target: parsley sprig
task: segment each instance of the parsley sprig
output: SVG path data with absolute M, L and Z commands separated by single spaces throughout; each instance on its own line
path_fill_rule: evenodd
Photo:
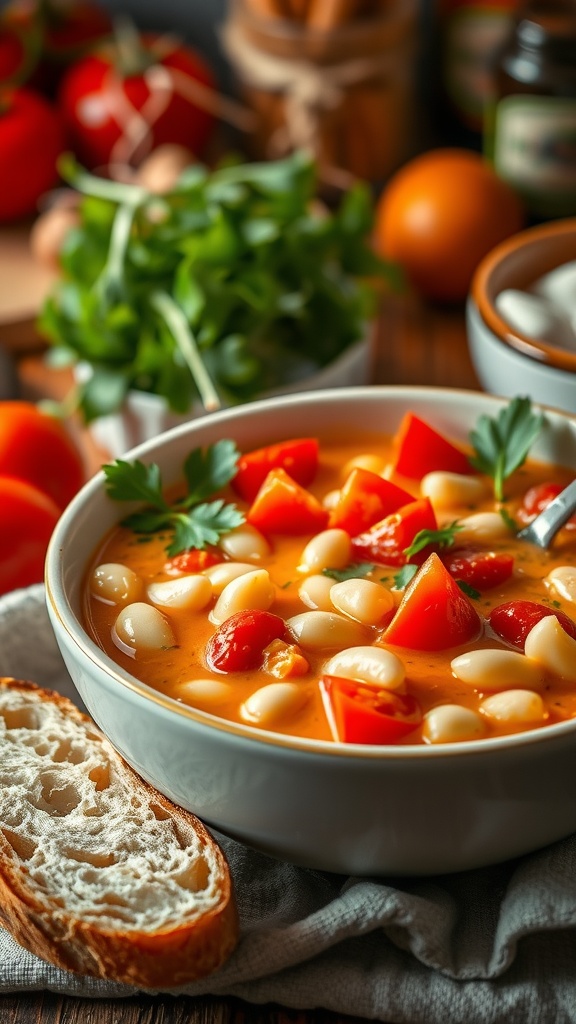
M 542 413 L 533 413 L 530 399 L 526 397 L 516 397 L 494 418 L 484 415 L 479 418 L 476 428 L 469 435 L 475 454 L 469 460 L 475 468 L 493 478 L 494 484 L 494 494 L 497 501 L 504 501 L 504 481 L 523 464 L 534 441 L 540 432 L 543 422 Z
M 125 517 L 121 524 L 140 534 L 147 534 L 167 530 L 172 534 L 166 550 L 169 557 L 190 549 L 217 544 L 221 536 L 243 523 L 245 517 L 235 505 L 215 496 L 235 475 L 239 454 L 233 440 L 222 440 L 205 449 L 195 448 L 185 460 L 183 468 L 186 492 L 171 503 L 165 499 L 159 466 L 153 464 L 147 465 L 138 460 L 131 462 L 120 460 L 103 466 L 108 494 L 113 500 L 124 502 L 145 502 L 145 507 Z
M 214 170 L 196 163 L 185 170 L 171 190 L 159 197 L 138 185 L 103 179 L 82 169 L 70 155 L 58 165 L 63 179 L 81 196 L 78 227 L 68 234 L 61 258 L 63 272 L 42 307 L 38 327 L 51 344 L 50 357 L 53 365 L 87 364 L 92 374 L 76 387 L 73 398 L 85 423 L 120 409 L 130 389 L 160 395 L 174 412 L 186 412 L 199 400 L 207 410 L 252 399 L 263 391 L 302 379 L 329 363 L 362 337 L 367 320 L 374 316 L 381 287 L 395 287 L 399 277 L 397 268 L 376 256 L 370 243 L 374 214 L 371 190 L 361 181 L 349 189 L 335 209 L 319 208 L 316 198 L 318 169 L 311 155 L 299 151 L 281 160 L 258 163 L 235 163 L 229 158 Z
M 412 542 L 403 552 L 408 559 L 430 545 L 434 545 L 441 548 L 450 547 L 454 543 L 457 532 L 464 527 L 456 521 L 434 530 L 423 529 L 416 534 Z

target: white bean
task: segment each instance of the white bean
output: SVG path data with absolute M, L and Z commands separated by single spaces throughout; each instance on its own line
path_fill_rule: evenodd
M 382 475 L 386 468 L 387 464 L 386 460 L 382 456 L 372 453 L 361 453 L 345 463 L 342 472 L 343 479 L 346 479 L 355 468 L 360 468 L 365 469 L 378 475 Z
M 480 477 L 443 471 L 433 471 L 423 477 L 420 484 L 421 495 L 429 497 L 434 507 L 441 509 L 448 509 L 458 505 L 472 505 L 479 501 L 486 493 L 487 488 L 486 481 Z
M 320 610 L 313 610 L 298 614 L 288 619 L 286 624 L 296 642 L 302 646 L 316 650 L 340 648 L 342 645 L 349 646 L 365 643 L 369 636 L 367 628 L 358 623 L 338 614 Z
M 187 681 L 179 684 L 176 688 L 176 698 L 190 705 L 209 708 L 213 706 L 222 704 L 231 698 L 233 691 L 229 684 L 219 680 L 208 678 Z
M 351 555 L 351 540 L 349 535 L 344 529 L 332 528 L 320 532 L 311 539 L 303 550 L 300 560 L 299 571 L 317 573 L 325 568 L 341 569 L 349 563 Z
M 202 574 L 209 579 L 212 586 L 213 593 L 218 597 L 224 588 L 233 580 L 249 572 L 253 572 L 255 568 L 254 563 L 230 561 L 228 562 L 221 562 L 204 570 Z
M 547 587 L 561 598 L 572 603 L 576 603 L 576 567 L 567 565 L 554 568 L 543 580 Z
M 320 574 L 314 574 L 307 577 L 300 586 L 298 592 L 300 598 L 305 605 L 311 609 L 318 609 L 326 611 L 333 611 L 333 605 L 330 596 L 331 590 L 334 584 L 334 580 L 327 576 Z
M 479 512 L 463 518 L 459 520 L 458 524 L 461 528 L 457 534 L 458 544 L 480 541 L 487 543 L 510 536 L 510 532 L 506 523 L 498 512 Z
M 270 546 L 264 535 L 249 523 L 244 523 L 220 537 L 219 546 L 234 561 L 244 561 L 259 562 L 269 554 Z
M 241 706 L 240 711 L 241 716 L 245 721 L 265 727 L 273 726 L 292 717 L 302 709 L 308 698 L 307 690 L 299 684 L 288 682 L 274 682 L 260 688 L 250 695 Z
M 212 622 L 218 625 L 237 612 L 249 609 L 257 609 L 267 611 L 275 601 L 276 591 L 267 569 L 254 569 L 253 571 L 239 576 L 224 587 L 209 617 Z
M 490 696 L 483 701 L 480 706 L 483 713 L 499 723 L 519 726 L 526 725 L 532 725 L 543 722 L 547 717 L 545 706 L 541 696 L 531 690 L 519 689 L 510 689 Z
M 345 580 L 334 584 L 331 589 L 330 594 L 331 601 L 336 609 L 346 615 L 366 625 L 378 625 L 395 607 L 395 601 L 393 595 L 382 585 L 373 581 L 358 578 Z
M 514 687 L 520 687 L 531 690 L 540 690 L 544 683 L 542 670 L 537 663 L 518 652 L 496 648 L 474 650 L 460 655 L 451 661 L 452 672 L 461 680 L 483 691 L 496 691 Z
M 528 634 L 525 641 L 525 654 L 558 677 L 570 683 L 576 683 L 576 641 L 564 630 L 555 615 L 551 614 L 543 618 L 535 624 Z
M 328 492 L 323 496 L 322 500 L 322 504 L 325 509 L 330 510 L 336 507 L 341 497 L 341 493 L 339 489 L 335 489 Z
M 168 622 L 158 609 L 143 602 L 135 602 L 125 607 L 117 617 L 112 638 L 120 640 L 120 646 L 129 653 L 139 649 L 162 649 L 174 646 L 175 641 L 172 630 Z
M 333 675 L 356 680 L 381 688 L 398 691 L 404 689 L 405 667 L 399 656 L 386 649 L 378 646 L 356 646 L 341 651 L 335 655 L 324 665 L 323 672 L 328 675 Z
M 424 716 L 422 728 L 422 734 L 425 741 L 431 744 L 457 742 L 466 741 L 482 737 L 485 733 L 485 724 L 479 714 L 473 710 L 456 704 L 437 705 L 428 711 Z
M 202 609 L 211 601 L 213 592 L 211 582 L 204 575 L 194 574 L 179 577 L 168 581 L 153 583 L 148 586 L 147 594 L 152 603 L 170 609 L 185 609 L 189 611 L 197 611 Z
M 107 603 L 120 605 L 139 600 L 143 594 L 144 588 L 143 580 L 131 569 L 122 563 L 103 563 L 94 569 L 90 578 L 90 590 L 92 595 Z

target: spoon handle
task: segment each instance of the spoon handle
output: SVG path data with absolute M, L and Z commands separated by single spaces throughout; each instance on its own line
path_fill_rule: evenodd
M 574 480 L 526 527 L 518 533 L 518 537 L 534 543 L 540 547 L 547 549 L 556 534 L 576 510 L 576 480 Z

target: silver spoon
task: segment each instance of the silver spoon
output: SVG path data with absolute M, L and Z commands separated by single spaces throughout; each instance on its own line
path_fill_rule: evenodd
M 574 480 L 526 527 L 517 534 L 518 538 L 526 540 L 544 549 L 548 548 L 556 534 L 576 510 L 576 480 Z

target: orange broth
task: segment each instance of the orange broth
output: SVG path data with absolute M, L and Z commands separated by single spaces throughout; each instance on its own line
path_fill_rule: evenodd
M 133 657 L 120 650 L 112 638 L 119 607 L 92 596 L 87 580 L 85 590 L 85 624 L 90 635 L 121 668 L 162 693 L 181 701 L 177 688 L 190 679 L 216 678 L 230 683 L 230 700 L 213 707 L 197 704 L 199 708 L 229 720 L 246 724 L 239 715 L 240 706 L 252 692 L 275 680 L 263 670 L 225 674 L 210 672 L 204 660 L 205 644 L 216 628 L 207 618 L 213 604 L 198 612 L 161 609 L 171 623 L 178 645 L 166 650 L 137 652 Z M 504 602 L 520 599 L 545 603 L 575 618 L 575 608 L 551 593 L 542 581 L 554 566 L 576 564 L 576 528 L 563 528 L 548 553 L 510 536 L 484 545 L 487 550 L 511 552 L 514 556 L 513 576 L 498 587 L 486 590 L 472 603 L 482 617 Z M 457 703 L 477 710 L 483 697 L 488 695 L 458 680 L 451 672 L 450 661 L 459 653 L 484 647 L 511 648 L 493 634 L 488 625 L 480 638 L 460 648 L 430 652 L 390 646 L 405 664 L 407 691 L 417 699 L 423 712 L 441 703 Z M 99 564 L 113 562 L 129 566 L 147 584 L 172 578 L 165 571 L 167 535 L 138 536 L 120 525 L 105 537 L 94 555 L 88 574 Z M 268 569 L 276 588 L 276 597 L 270 611 L 285 618 L 309 610 L 297 593 L 304 576 L 297 568 L 310 535 L 268 537 L 272 553 L 254 566 Z M 390 459 L 392 438 L 364 434 L 353 438 L 332 437 L 321 440 L 319 471 L 308 489 L 322 501 L 326 494 L 342 486 L 347 464 L 361 453 L 377 454 L 386 462 Z M 311 670 L 295 681 L 308 692 L 305 706 L 286 721 L 274 726 L 274 732 L 329 741 L 332 737 L 317 684 L 325 664 L 335 651 L 316 653 L 304 651 Z M 506 483 L 506 510 L 515 518 L 526 490 L 536 483 L 553 480 L 565 487 L 575 476 L 570 469 L 528 461 Z M 550 724 L 576 716 L 576 689 L 549 677 L 542 692 Z M 478 512 L 497 509 L 490 484 L 485 500 L 473 507 L 456 507 L 436 512 L 439 526 Z M 369 578 L 393 589 L 397 567 L 376 566 Z M 419 482 L 394 475 L 392 480 L 418 498 Z M 486 737 L 523 730 L 489 721 Z M 400 743 L 422 743 L 421 729 L 416 727 Z M 249 507 L 228 488 L 222 495 L 243 510 Z M 367 626 L 375 643 L 384 629 Z M 395 601 L 398 605 L 403 593 L 395 592 Z

